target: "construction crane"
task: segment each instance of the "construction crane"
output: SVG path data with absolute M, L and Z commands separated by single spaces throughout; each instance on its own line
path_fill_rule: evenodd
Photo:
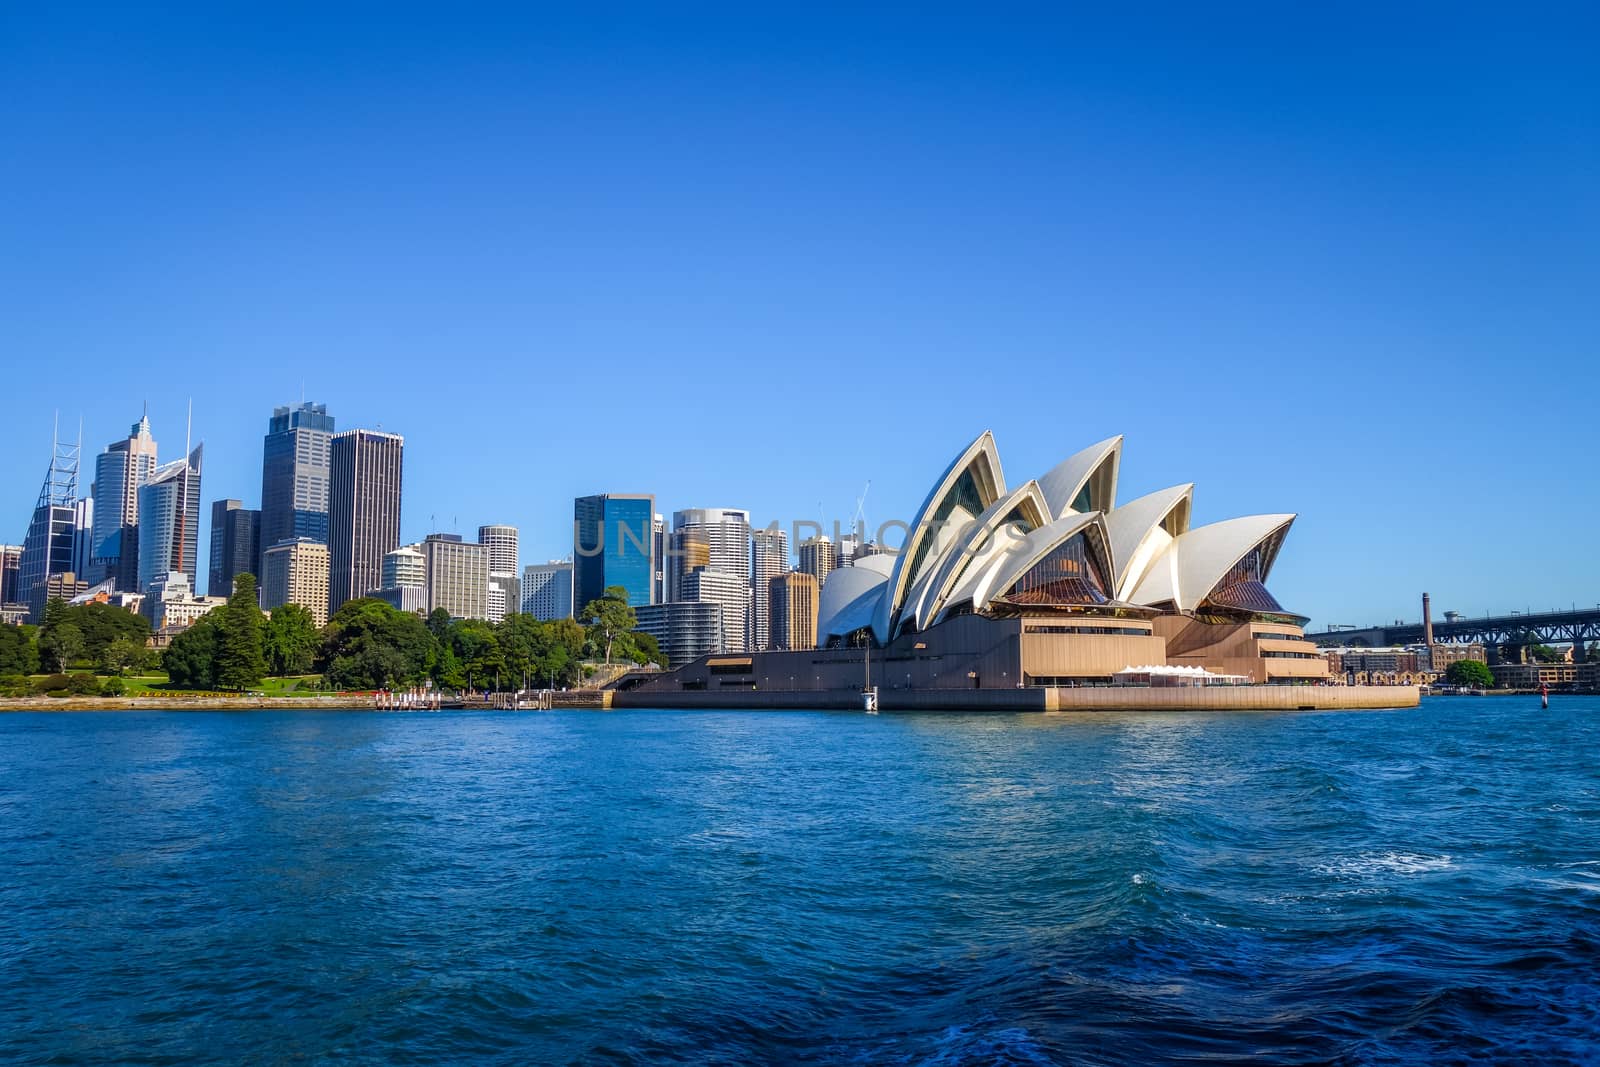
M 852 533 L 860 529 L 862 542 L 865 542 L 864 515 L 864 504 L 870 490 L 871 480 L 869 479 L 865 484 L 861 493 L 857 498 L 855 510 L 850 525 L 850 529 Z

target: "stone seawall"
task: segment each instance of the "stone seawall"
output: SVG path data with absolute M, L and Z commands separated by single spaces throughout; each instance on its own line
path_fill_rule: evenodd
M 1322 686 L 1256 685 L 1252 686 L 1058 688 L 1049 690 L 1048 710 L 1064 712 L 1102 710 L 1169 711 L 1218 710 L 1235 711 L 1373 710 L 1418 707 L 1421 691 L 1415 686 Z
M 265 709 L 310 710 L 355 709 L 372 709 L 373 701 L 370 696 L 266 697 L 235 697 L 211 695 L 188 696 L 74 697 L 60 698 L 41 696 L 17 698 L 0 698 L 0 711 L 80 711 L 159 710 L 234 710 L 243 711 Z
M 954 710 L 1047 711 L 1133 710 L 1143 711 L 1231 710 L 1236 711 L 1362 710 L 1417 707 L 1420 699 L 1417 687 L 1319 686 L 1263 685 L 1230 687 L 1142 688 L 1136 687 L 880 690 L 880 708 L 884 711 Z M 861 694 L 852 690 L 816 691 L 794 690 L 764 691 L 734 689 L 643 693 L 615 692 L 612 707 L 619 708 L 764 710 L 862 710 Z

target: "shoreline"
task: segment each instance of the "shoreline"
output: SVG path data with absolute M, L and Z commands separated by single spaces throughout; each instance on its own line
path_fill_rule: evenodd
M 1125 711 L 1151 713 L 1198 710 L 1247 712 L 1397 710 L 1417 707 L 1421 696 L 1414 687 L 1321 687 L 1255 686 L 1200 689 L 1103 687 L 1076 689 L 883 691 L 880 707 L 884 711 L 928 711 L 1065 712 Z M 0 698 L 0 712 L 233 711 L 271 710 L 396 712 L 401 711 L 533 711 L 537 708 L 509 709 L 477 702 L 434 709 L 387 709 L 376 707 L 370 694 L 295 697 L 231 697 L 197 693 L 193 696 L 71 697 Z M 623 709 L 776 711 L 789 710 L 860 710 L 860 694 L 817 691 L 742 692 L 643 693 L 576 691 L 558 694 L 552 710 L 602 710 Z

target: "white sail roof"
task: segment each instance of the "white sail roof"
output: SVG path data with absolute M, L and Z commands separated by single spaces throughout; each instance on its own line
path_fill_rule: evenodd
M 1116 487 L 1123 437 L 1119 435 L 1099 442 L 1067 458 L 1038 480 L 1053 517 L 1059 518 L 1071 512 L 1092 510 L 1109 511 L 1115 506 Z M 1078 508 L 1079 498 L 1087 489 L 1088 507 Z
M 851 565 L 830 572 L 823 584 L 819 599 L 817 639 L 819 645 L 825 645 L 830 636 L 844 636 L 872 623 L 879 604 L 884 596 L 893 559 L 885 553 L 861 558 Z
M 1091 526 L 1099 526 L 1103 533 L 1103 520 L 1099 512 L 1069 514 L 1010 543 L 1008 549 L 985 559 L 981 566 L 971 565 L 967 569 L 965 578 L 948 598 L 948 606 L 953 607 L 970 602 L 975 611 L 985 610 L 995 598 L 1001 595 L 1032 566 L 1066 541 Z
M 1128 599 L 1133 603 L 1150 606 L 1171 602 L 1180 611 L 1192 611 L 1213 591 L 1229 570 L 1257 546 L 1280 538 L 1294 520 L 1294 514 L 1268 514 L 1231 519 L 1192 529 L 1174 539 L 1153 563 Z M 1276 555 L 1276 543 L 1261 564 L 1263 581 Z
M 1175 537 L 1188 531 L 1192 502 L 1193 482 L 1153 492 L 1115 509 L 1106 516 L 1106 524 L 1111 540 L 1112 555 L 1115 563 L 1114 593 L 1117 599 L 1126 599 L 1149 568 Z
M 894 568 L 889 577 L 887 594 L 879 604 L 873 623 L 874 633 L 880 644 L 887 644 L 898 622 L 909 590 L 925 569 L 931 569 L 938 563 L 934 551 L 935 525 L 947 519 L 960 507 L 972 515 L 985 511 L 1005 490 L 1004 479 L 992 434 L 985 430 L 947 468 L 925 500 L 909 530 L 903 548 L 894 558 Z M 971 489 L 970 499 L 964 499 L 963 489 Z M 964 476 L 970 477 L 970 483 L 964 482 Z

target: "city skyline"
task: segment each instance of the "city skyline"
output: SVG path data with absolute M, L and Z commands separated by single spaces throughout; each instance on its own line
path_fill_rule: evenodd
M 471 518 L 457 516 L 450 525 L 439 521 L 437 514 L 432 513 L 419 517 L 427 502 L 414 500 L 411 488 L 412 470 L 408 464 L 407 489 L 402 500 L 400 545 L 419 544 L 429 536 L 441 533 L 458 534 L 469 542 L 485 528 L 504 526 L 518 531 L 522 564 L 536 562 L 542 553 L 552 560 L 572 558 L 574 551 L 570 517 L 564 526 L 559 520 L 535 518 L 530 526 L 504 521 L 486 522 L 481 517 L 504 516 L 505 511 L 517 509 L 506 507 L 506 497 L 472 514 Z M 205 577 L 210 567 L 210 552 L 214 544 L 213 505 L 228 502 L 229 486 L 213 486 L 211 470 L 216 463 L 208 450 L 205 486 L 200 503 L 197 528 L 187 536 L 196 543 L 197 555 L 194 562 L 185 566 L 194 569 L 194 584 L 197 591 L 205 587 Z M 788 552 L 787 567 L 794 568 L 802 564 L 795 534 L 798 529 L 802 540 L 812 532 L 816 523 L 822 521 L 824 536 L 836 540 L 838 531 L 849 532 L 849 517 L 825 517 L 821 520 L 803 516 L 791 518 L 763 518 L 751 511 L 750 528 L 752 539 L 755 532 L 767 530 L 775 523 L 784 538 Z M 1325 625 L 1353 624 L 1363 626 L 1416 621 L 1415 599 L 1419 592 L 1406 589 L 1401 595 L 1392 590 L 1386 591 L 1384 599 L 1396 603 L 1394 614 L 1387 614 L 1374 610 L 1348 618 L 1336 618 L 1313 615 L 1311 629 L 1318 629 Z M 1582 597 L 1544 604 L 1524 596 L 1519 604 L 1514 598 L 1503 603 L 1473 604 L 1464 608 L 1458 603 L 1448 604 L 1448 608 L 1467 616 L 1482 616 L 1532 611 L 1564 610 L 1574 604 L 1581 608 L 1587 603 Z M 888 543 L 892 548 L 894 536 L 904 536 L 903 518 L 870 516 L 864 521 L 869 541 L 881 530 L 892 535 Z M 91 452 L 91 446 L 86 443 L 80 461 L 79 498 L 88 496 L 95 479 L 88 473 L 94 471 L 103 452 Z M 523 505 L 521 509 L 526 515 L 547 512 L 571 514 L 573 497 L 537 506 Z M 156 421 L 150 416 L 151 403 L 140 401 L 142 415 L 133 424 L 159 437 L 159 430 L 151 431 Z M 677 507 L 673 501 L 664 501 L 657 496 L 654 507 L 657 514 L 665 510 L 669 517 L 679 511 L 702 511 L 700 507 Z M 260 435 L 256 434 L 255 476 L 259 484 L 264 461 Z M 1290 550 L 1280 566 L 1280 575 L 1291 575 L 1294 569 L 1289 565 L 1296 553 Z M 1447 591 L 1442 597 L 1436 595 L 1436 602 L 1444 604 L 1451 582 L 1444 580 L 1435 584 Z M 246 509 L 259 510 L 259 504 L 246 495 L 242 503 Z M 85 442 L 102 438 L 106 435 L 96 432 L 92 438 L 88 426 L 83 430 Z M 193 444 L 196 449 L 204 448 L 206 442 L 196 429 Z M 274 405 L 263 413 L 262 423 L 276 409 L 282 409 L 286 405 Z M 758 626 L 752 605 L 750 629 L 753 635 Z M 162 466 L 174 465 L 178 456 L 161 459 Z M 263 536 L 259 541 L 261 553 L 270 547 Z M 52 413 L 52 420 L 64 420 L 68 416 L 64 413 Z M 1280 578 L 1279 585 L 1292 588 L 1292 580 Z M 1207 521 L 1202 508 L 1197 513 L 1197 522 Z M 647 530 L 641 530 L 640 538 L 648 544 Z M 185 403 L 183 418 L 187 421 L 191 416 Z M 313 402 L 301 401 L 288 406 L 297 407 Z M 380 430 L 366 430 L 368 434 L 385 434 Z M 20 544 L 24 538 L 20 532 L 14 542 Z M 599 495 L 626 496 L 630 494 L 602 493 Z M 120 444 L 120 438 L 111 442 L 110 447 Z M 564 545 L 560 539 L 564 532 L 567 538 Z M 232 503 L 239 504 L 238 497 L 233 497 Z M 753 598 L 756 591 L 752 582 L 751 589 Z M 1592 586 L 1600 588 L 1599 579 Z M 173 400 L 174 408 L 181 402 Z M 623 484 L 632 484 L 623 478 Z

